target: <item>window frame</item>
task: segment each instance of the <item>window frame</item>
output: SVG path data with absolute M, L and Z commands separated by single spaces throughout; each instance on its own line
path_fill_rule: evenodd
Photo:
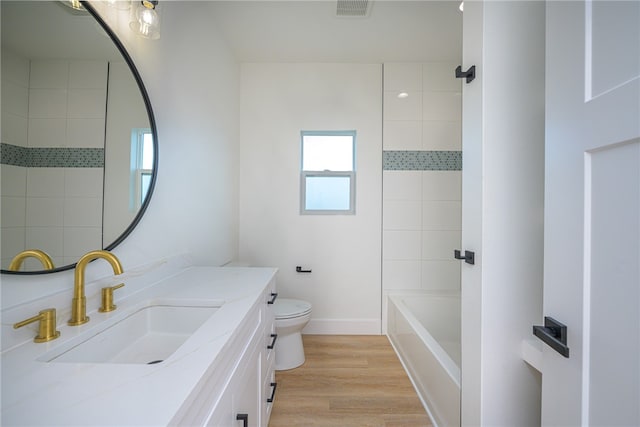
M 345 131 L 301 131 L 300 148 L 300 215 L 355 215 L 356 211 L 356 130 L 347 130 Z M 303 170 L 304 160 L 304 142 L 305 136 L 350 136 L 352 139 L 352 167 L 350 171 L 335 171 L 325 170 L 321 171 Z M 317 177 L 349 177 L 349 209 L 306 209 L 306 188 L 307 178 L 314 178 Z
M 153 169 L 146 169 L 142 167 L 143 160 L 144 140 L 145 135 L 150 135 L 153 139 L 153 133 L 150 128 L 132 128 L 131 159 L 130 168 L 131 172 L 130 183 L 130 201 L 129 205 L 130 211 L 134 212 L 140 209 L 146 197 L 143 197 L 143 176 L 149 176 L 152 180 L 153 173 Z

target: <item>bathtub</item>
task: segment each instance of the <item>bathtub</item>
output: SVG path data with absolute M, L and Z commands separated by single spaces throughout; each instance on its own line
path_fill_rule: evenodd
M 425 292 L 418 294 L 388 295 L 387 322 L 387 334 L 435 426 L 460 426 L 460 368 L 461 362 L 460 327 L 461 323 L 460 312 L 460 296 L 450 293 Z

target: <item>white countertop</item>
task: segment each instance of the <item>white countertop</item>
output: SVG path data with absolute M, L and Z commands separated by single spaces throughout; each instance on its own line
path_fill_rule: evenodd
M 206 372 L 210 376 L 229 341 L 276 273 L 276 269 L 266 268 L 190 267 L 122 299 L 116 298 L 117 310 L 110 313 L 89 312 L 90 322 L 81 326 L 67 326 L 65 315 L 58 313 L 58 328 L 62 337 L 47 343 L 38 344 L 31 341 L 6 350 L 2 355 L 2 425 L 41 425 L 52 426 L 63 425 L 156 426 L 169 424 Z M 160 364 L 62 363 L 37 361 L 60 348 L 81 342 L 94 335 L 95 331 L 127 316 L 143 302 L 153 298 L 196 300 L 223 300 L 224 304 L 171 356 Z

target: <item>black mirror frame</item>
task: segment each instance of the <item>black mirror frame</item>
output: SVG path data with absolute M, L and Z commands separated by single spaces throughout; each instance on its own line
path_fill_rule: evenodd
M 90 3 L 86 0 L 81 0 L 82 5 L 99 24 L 111 39 L 123 57 L 130 69 L 138 86 L 146 108 L 152 135 L 154 151 L 153 156 L 153 169 L 148 191 L 145 199 L 133 220 L 120 236 L 113 242 L 102 249 L 106 250 L 112 250 L 125 240 L 138 224 L 146 211 L 150 202 L 156 184 L 158 165 L 158 143 L 157 130 L 155 118 L 148 93 L 139 72 L 130 56 L 122 43 L 115 34 Z M 14 275 L 34 275 L 47 274 L 70 270 L 75 268 L 76 263 L 67 265 L 48 270 L 24 271 L 0 270 L 0 273 Z

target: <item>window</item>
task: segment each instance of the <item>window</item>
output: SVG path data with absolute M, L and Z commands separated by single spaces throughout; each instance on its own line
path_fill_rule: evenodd
M 302 131 L 301 152 L 301 214 L 355 214 L 355 131 Z
M 151 130 L 147 128 L 141 129 L 132 129 L 131 159 L 131 171 L 130 194 L 130 209 L 135 212 L 140 208 L 146 198 L 151 181 L 152 175 L 154 154 L 153 137 Z

